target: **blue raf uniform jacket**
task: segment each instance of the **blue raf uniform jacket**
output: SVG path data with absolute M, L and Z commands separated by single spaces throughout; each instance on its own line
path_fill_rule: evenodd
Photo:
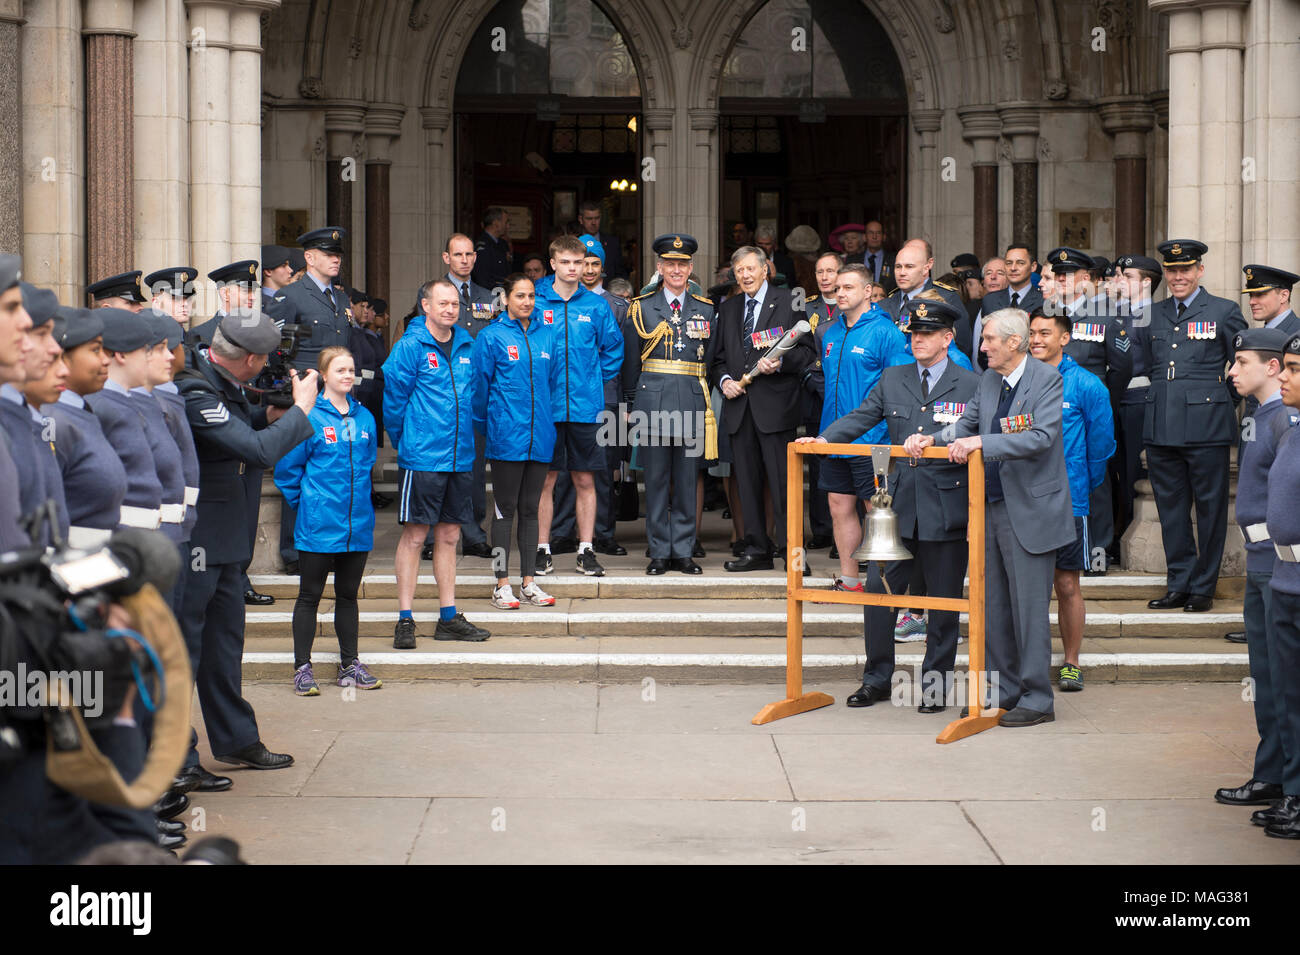
M 184 400 L 200 468 L 200 490 L 197 503 L 197 519 L 190 537 L 192 551 L 202 548 L 206 566 L 242 562 L 252 557 L 247 531 L 250 510 L 260 498 L 261 471 L 273 466 L 277 460 L 312 433 L 307 416 L 297 407 L 290 407 L 277 421 L 268 425 L 265 408 L 251 406 L 239 385 L 223 375 L 201 350 L 193 354 L 193 366 L 182 370 L 175 382 Z
M 120 510 L 127 491 L 127 474 L 121 459 L 105 436 L 98 418 L 90 411 L 82 397 L 70 391 L 64 391 L 57 402 L 44 405 L 41 412 L 54 426 L 54 447 L 62 478 L 70 525 L 111 532 L 118 525 Z
M 100 392 L 90 397 L 86 402 L 99 420 L 105 437 L 121 459 L 127 475 L 127 491 L 121 506 L 155 512 L 159 520 L 162 500 L 162 486 L 147 435 L 145 419 L 129 393 L 110 380 Z
M 349 313 L 350 304 L 345 294 L 332 286 L 323 292 L 309 273 L 304 275 L 299 280 L 281 289 L 274 297 L 272 307 L 268 313 L 278 324 L 302 326 L 302 334 L 294 364 L 298 370 L 315 369 L 320 352 L 328 346 L 348 346 Z

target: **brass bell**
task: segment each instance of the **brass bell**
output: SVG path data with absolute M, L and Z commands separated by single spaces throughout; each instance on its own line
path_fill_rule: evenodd
M 892 509 L 892 497 L 888 492 L 887 480 L 890 455 L 890 449 L 886 447 L 872 447 L 873 467 L 875 472 L 877 489 L 870 501 L 871 506 L 863 522 L 862 544 L 851 554 L 851 559 L 859 562 L 874 561 L 883 563 L 892 561 L 912 559 L 912 555 L 903 544 L 898 529 L 897 515 Z

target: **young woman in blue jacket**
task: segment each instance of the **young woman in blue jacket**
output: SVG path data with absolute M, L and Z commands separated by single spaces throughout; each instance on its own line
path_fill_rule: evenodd
M 555 600 L 534 582 L 538 542 L 538 508 L 557 437 L 551 408 L 555 331 L 536 316 L 534 283 L 520 272 L 505 279 L 506 311 L 499 319 L 482 329 L 475 341 L 472 354 L 473 383 L 472 406 L 474 430 L 486 437 L 485 457 L 491 465 L 495 514 L 491 529 L 494 571 L 498 582 L 491 601 L 498 609 L 517 609 L 521 604 L 511 588 L 508 572 L 511 526 L 518 512 L 517 542 L 520 549 L 522 600 L 537 606 L 554 606 Z
M 328 574 L 333 570 L 335 601 L 334 624 L 339 643 L 338 685 L 367 690 L 383 686 L 358 659 L 358 591 L 373 540 L 375 516 L 371 495 L 371 471 L 377 456 L 377 433 L 373 415 L 350 395 L 357 378 L 354 357 L 348 349 L 334 345 L 321 351 L 317 365 L 325 387 L 309 416 L 315 433 L 283 457 L 275 467 L 275 482 L 289 505 L 298 513 L 294 539 L 299 552 L 300 587 L 292 619 L 295 661 L 294 689 L 299 696 L 317 696 L 320 692 L 312 671 L 311 653 L 317 622 L 317 612 Z

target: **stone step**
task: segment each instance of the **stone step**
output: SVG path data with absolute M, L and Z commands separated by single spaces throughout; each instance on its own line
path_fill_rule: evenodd
M 561 597 L 553 608 L 522 607 L 518 610 L 497 610 L 485 598 L 458 598 L 457 608 L 477 624 L 497 635 L 537 637 L 561 636 L 723 637 L 737 642 L 760 636 L 783 636 L 786 632 L 786 601 L 764 598 L 732 599 L 677 599 L 666 605 L 661 599 Z M 1149 611 L 1143 601 L 1095 601 L 1088 605 L 1085 637 L 1197 638 L 1220 641 L 1224 632 L 1242 628 L 1241 602 L 1223 601 L 1212 613 L 1188 614 L 1181 611 Z M 857 606 L 830 604 L 804 607 L 804 631 L 807 636 L 854 637 L 862 634 L 862 612 Z M 364 598 L 359 601 L 359 632 L 364 636 L 390 636 L 397 617 L 395 601 L 389 598 Z M 287 601 L 283 609 L 249 610 L 246 615 L 246 636 L 288 638 L 293 608 Z M 431 634 L 438 617 L 438 599 L 430 597 L 415 600 L 412 613 L 421 633 Z M 333 636 L 333 601 L 326 599 L 319 605 L 318 634 Z M 1050 615 L 1054 636 L 1058 631 L 1054 603 Z M 966 614 L 961 614 L 962 632 L 966 631 Z
M 730 574 L 715 567 L 696 577 L 675 573 L 653 578 L 644 574 L 645 559 L 600 557 L 608 575 L 600 578 L 561 573 L 537 579 L 552 596 L 573 598 L 716 599 L 734 599 L 754 597 L 785 599 L 787 575 L 780 571 Z M 1081 587 L 1085 600 L 1149 600 L 1164 595 L 1166 578 L 1156 575 L 1110 573 L 1103 577 L 1081 577 Z M 489 574 L 489 560 L 462 557 L 456 583 L 458 598 L 490 598 L 496 579 Z M 258 591 L 280 598 L 294 598 L 298 590 L 298 576 L 268 573 L 250 578 Z M 380 566 L 363 578 L 361 593 L 362 598 L 397 598 L 396 577 Z M 1239 601 L 1244 593 L 1244 578 L 1220 578 L 1217 599 Z M 418 578 L 416 595 L 431 593 L 437 582 L 432 575 L 422 574 Z M 824 574 L 807 578 L 808 587 L 829 587 L 833 580 Z M 573 555 L 559 555 L 557 562 L 572 562 Z M 332 595 L 332 574 L 325 592 L 327 597 Z M 817 564 L 828 570 L 831 563 L 822 558 Z
M 361 637 L 359 650 L 370 669 L 384 681 L 439 679 L 587 680 L 609 683 L 646 681 L 779 683 L 785 679 L 785 640 L 771 637 L 752 638 L 740 652 L 733 637 L 494 637 L 483 644 L 440 643 L 422 636 L 415 651 L 395 651 L 388 637 Z M 1080 660 L 1086 683 L 1175 681 L 1239 682 L 1248 675 L 1247 656 L 1242 646 L 1191 639 L 1146 640 L 1085 638 Z M 805 644 L 802 665 L 806 690 L 833 682 L 851 682 L 860 677 L 864 662 L 861 636 L 855 638 L 810 637 Z M 288 693 L 293 659 L 287 636 L 251 638 L 247 642 L 243 664 L 243 679 L 284 682 Z M 337 692 L 331 685 L 338 657 L 332 640 L 318 640 L 312 656 L 323 692 Z M 897 645 L 895 681 L 917 681 L 923 657 L 918 645 Z M 966 644 L 961 644 L 957 659 L 958 671 L 966 671 Z M 1053 667 L 1061 665 L 1060 640 L 1054 641 Z M 782 692 L 773 686 L 773 699 Z

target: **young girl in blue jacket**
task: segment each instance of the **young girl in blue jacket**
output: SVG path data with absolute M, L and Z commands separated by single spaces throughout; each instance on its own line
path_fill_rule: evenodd
M 375 517 L 371 494 L 371 471 L 377 456 L 377 430 L 372 414 L 350 395 L 357 376 L 353 355 L 347 348 L 332 346 L 321 351 L 317 365 L 325 387 L 309 416 L 315 433 L 280 460 L 275 469 L 275 482 L 286 500 L 298 513 L 294 539 L 299 552 L 300 587 L 292 619 L 295 661 L 294 689 L 299 696 L 317 696 L 320 692 L 312 671 L 311 652 L 317 621 L 317 612 L 328 574 L 333 570 L 335 599 L 334 624 L 339 643 L 338 685 L 368 690 L 383 686 L 358 659 L 358 591 L 373 540 Z

